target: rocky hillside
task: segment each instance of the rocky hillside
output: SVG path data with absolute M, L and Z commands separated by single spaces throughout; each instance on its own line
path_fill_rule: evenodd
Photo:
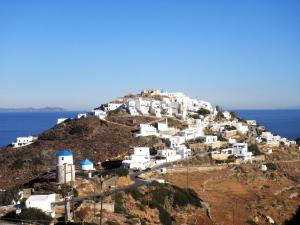
M 152 118 L 138 118 L 130 125 L 120 119 L 116 122 L 106 121 L 102 121 L 95 117 L 90 117 L 66 121 L 40 134 L 38 140 L 34 144 L 17 149 L 9 147 L 0 150 L 0 185 L 1 189 L 6 189 L 25 182 L 43 172 L 54 169 L 55 165 L 55 154 L 58 150 L 66 148 L 73 152 L 76 165 L 79 166 L 79 161 L 85 158 L 89 159 L 96 163 L 110 159 L 122 158 L 135 145 L 141 146 L 145 145 L 156 146 L 164 145 L 159 139 L 155 140 L 153 138 L 147 139 L 134 139 L 131 134 L 136 128 L 137 122 L 155 120 Z M 129 119 L 126 116 L 126 121 Z

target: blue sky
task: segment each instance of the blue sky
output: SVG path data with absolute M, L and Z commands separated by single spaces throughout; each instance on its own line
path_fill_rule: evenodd
M 26 107 L 59 106 L 71 109 L 89 109 L 113 98 L 132 92 L 137 92 L 144 88 L 157 88 L 172 91 L 182 91 L 189 95 L 203 99 L 227 108 L 280 108 L 300 106 L 300 1 L 281 0 L 217 1 L 212 0 L 202 1 L 151 0 L 89 1 L 32 1 L 0 0 L 0 107 Z

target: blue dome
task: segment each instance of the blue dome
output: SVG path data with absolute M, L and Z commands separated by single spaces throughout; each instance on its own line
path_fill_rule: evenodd
M 62 150 L 56 153 L 56 157 L 65 156 L 72 156 L 73 154 L 72 153 L 65 150 Z
M 90 160 L 86 159 L 85 160 L 81 160 L 80 163 L 80 165 L 93 165 L 93 164 Z

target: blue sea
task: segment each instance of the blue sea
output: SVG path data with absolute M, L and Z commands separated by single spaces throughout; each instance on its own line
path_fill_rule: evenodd
M 10 144 L 16 137 L 23 136 L 36 135 L 52 127 L 56 124 L 57 119 L 62 117 L 75 118 L 79 112 L 69 111 L 64 112 L 0 112 L 0 147 Z M 295 139 L 300 136 L 300 110 L 235 110 L 240 118 L 257 120 L 258 123 L 264 126 L 269 130 L 284 137 L 291 139 Z
M 259 124 L 263 126 L 268 130 L 283 137 L 285 137 L 289 139 L 294 140 L 300 136 L 300 109 L 294 110 L 234 110 L 240 118 L 247 119 L 252 119 L 256 120 Z
M 61 112 L 0 112 L 0 148 L 7 145 L 14 141 L 16 137 L 34 135 L 36 135 L 52 127 L 56 124 L 58 118 L 76 118 L 79 112 L 71 111 L 65 111 Z

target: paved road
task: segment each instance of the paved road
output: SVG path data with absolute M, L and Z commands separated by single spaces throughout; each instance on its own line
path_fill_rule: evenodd
M 144 180 L 138 177 L 142 174 L 147 172 L 145 171 L 140 171 L 138 172 L 133 172 L 129 175 L 132 180 L 134 180 L 134 183 L 121 188 L 112 189 L 108 190 L 103 193 L 94 195 L 91 195 L 79 197 L 73 199 L 74 202 L 81 202 L 85 200 L 92 200 L 111 195 L 115 193 L 125 191 L 131 189 L 135 189 L 144 185 L 146 185 L 150 183 L 150 181 Z M 171 165 L 173 163 L 164 163 L 153 167 L 151 170 L 157 170 Z M 64 201 L 60 201 L 58 202 L 54 202 L 53 205 L 64 205 L 65 203 Z M 71 199 L 67 201 L 72 201 L 72 199 Z

